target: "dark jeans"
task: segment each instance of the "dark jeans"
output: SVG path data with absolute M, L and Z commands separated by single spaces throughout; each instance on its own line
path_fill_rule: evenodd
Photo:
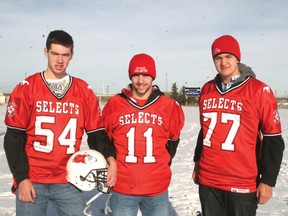
M 257 202 L 256 193 L 238 193 L 226 191 L 221 190 L 213 188 L 200 184 L 199 185 L 199 193 L 201 204 L 203 216 L 256 216 Z

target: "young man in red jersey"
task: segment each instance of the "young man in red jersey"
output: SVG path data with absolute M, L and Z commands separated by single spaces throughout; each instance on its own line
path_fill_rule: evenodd
M 7 130 L 4 140 L 4 146 L 9 166 L 15 181 L 12 189 L 16 194 L 16 215 L 26 216 L 33 216 L 46 215 L 48 200 L 51 200 L 59 215 L 83 215 L 84 205 L 81 192 L 66 181 L 66 165 L 70 156 L 79 150 L 84 132 L 88 134 L 88 143 L 90 148 L 100 151 L 106 158 L 110 164 L 107 182 L 112 187 L 116 181 L 117 168 L 115 158 L 115 150 L 105 131 L 97 98 L 88 84 L 84 81 L 67 74 L 66 70 L 73 56 L 74 43 L 72 37 L 63 30 L 51 31 L 48 36 L 44 53 L 48 60 L 48 65 L 46 70 L 30 76 L 16 86 L 11 95 L 8 103 L 5 121 Z
M 137 54 L 131 60 L 129 66 L 129 77 L 132 83 L 122 90 L 122 92 L 109 100 L 103 110 L 103 116 L 105 124 L 105 128 L 109 136 L 113 141 L 116 149 L 117 173 L 117 181 L 112 191 L 112 196 L 110 200 L 110 206 L 112 210 L 111 216 L 136 216 L 139 208 L 143 216 L 169 216 L 169 211 L 168 188 L 171 178 L 171 172 L 170 167 L 171 161 L 176 152 L 180 137 L 180 132 L 184 124 L 184 115 L 181 106 L 174 100 L 165 96 L 156 85 L 151 85 L 156 76 L 155 62 L 152 57 L 146 54 Z
M 203 87 L 201 91 L 199 108 L 200 112 L 201 128 L 198 138 L 194 158 L 195 165 L 192 177 L 195 183 L 199 183 L 199 195 L 204 216 L 252 216 L 256 215 L 257 204 L 265 204 L 272 195 L 272 187 L 275 186 L 282 159 L 284 147 L 284 142 L 281 135 L 281 127 L 276 100 L 270 87 L 255 78 L 253 71 L 248 67 L 240 63 L 241 57 L 239 45 L 235 38 L 229 35 L 225 35 L 216 39 L 212 45 L 212 54 L 215 66 L 218 73 L 214 80 L 207 82 Z

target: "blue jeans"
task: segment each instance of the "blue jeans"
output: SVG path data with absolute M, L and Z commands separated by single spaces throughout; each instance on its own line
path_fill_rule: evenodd
M 258 207 L 257 202 L 256 193 L 238 193 L 220 190 L 200 184 L 199 185 L 199 193 L 201 205 L 203 216 L 213 216 L 217 215 L 226 216 L 255 216 L 257 208 Z
M 168 195 L 168 191 L 164 192 L 164 193 L 157 196 L 138 196 L 126 195 L 118 193 L 114 191 L 112 191 L 112 195 L 109 202 L 110 202 L 110 207 L 112 211 L 111 216 L 137 216 L 138 210 L 139 208 L 143 216 L 169 216 L 169 210 L 170 208 Z
M 18 198 L 18 189 L 16 192 L 16 216 L 45 216 L 47 212 L 48 202 L 50 200 L 55 208 L 59 216 L 83 216 L 84 204 L 83 198 L 82 196 L 82 192 L 77 189 L 71 184 L 39 184 L 33 183 L 34 188 L 37 196 L 36 200 L 36 204 L 20 201 Z

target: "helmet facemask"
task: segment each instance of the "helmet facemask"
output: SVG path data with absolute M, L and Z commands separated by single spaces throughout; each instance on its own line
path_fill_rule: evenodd
M 85 176 L 80 175 L 80 180 L 83 181 L 87 181 L 91 183 L 95 183 L 95 189 L 96 187 L 98 191 L 104 193 L 110 193 L 110 188 L 107 184 L 106 180 L 107 178 L 107 168 L 102 168 L 104 169 L 94 169 L 90 170 L 90 172 Z

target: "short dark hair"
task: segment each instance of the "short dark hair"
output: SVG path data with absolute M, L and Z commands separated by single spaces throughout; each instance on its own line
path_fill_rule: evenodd
M 51 48 L 51 44 L 58 44 L 64 46 L 68 48 L 71 48 L 71 52 L 73 52 L 74 44 L 73 40 L 71 35 L 66 32 L 62 30 L 55 30 L 50 32 L 47 38 L 46 44 L 46 48 L 49 50 Z

